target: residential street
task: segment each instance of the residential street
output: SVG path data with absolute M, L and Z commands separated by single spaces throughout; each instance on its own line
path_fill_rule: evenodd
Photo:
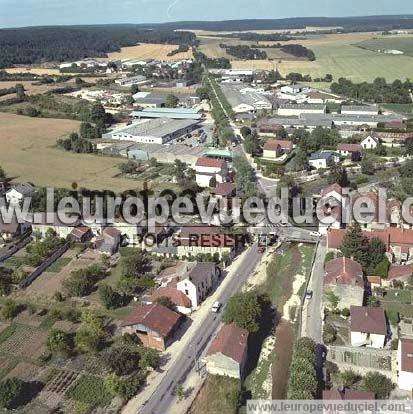
M 181 340 L 185 342 L 179 349 L 179 353 L 172 356 L 173 360 L 172 364 L 164 374 L 156 374 L 163 376 L 159 383 L 155 388 L 152 394 L 147 401 L 143 403 L 139 395 L 128 403 L 123 412 L 127 414 L 131 413 L 154 414 L 160 414 L 168 412 L 168 408 L 173 400 L 175 387 L 179 384 L 194 367 L 195 360 L 199 358 L 218 327 L 221 319 L 220 314 L 215 314 L 211 312 L 210 305 L 217 300 L 225 304 L 230 297 L 241 288 L 255 268 L 261 257 L 257 250 L 257 245 L 253 244 L 233 265 L 233 267 L 216 291 L 203 305 L 205 312 L 202 318 L 192 324 Z
M 322 343 L 322 313 L 321 313 L 323 289 L 324 265 L 324 259 L 326 252 L 326 241 L 324 237 L 318 245 L 313 269 L 312 270 L 311 278 L 309 283 L 309 287 L 313 292 L 313 297 L 305 302 L 303 310 L 303 319 L 301 336 L 306 336 L 312 338 L 317 343 Z

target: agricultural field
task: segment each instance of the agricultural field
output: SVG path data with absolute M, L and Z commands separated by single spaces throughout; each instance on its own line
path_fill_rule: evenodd
M 122 48 L 120 52 L 109 53 L 107 60 L 122 59 L 152 59 L 170 61 L 170 60 L 189 59 L 193 57 L 191 49 L 187 52 L 181 53 L 176 54 L 172 56 L 168 56 L 168 53 L 178 48 L 178 45 L 171 45 L 143 43 L 136 46 Z
M 316 61 L 289 60 L 273 57 L 274 61 L 266 60 L 258 60 L 254 61 L 230 59 L 234 69 L 244 69 L 271 70 L 276 65 L 281 73 L 285 75 L 291 72 L 298 72 L 316 77 L 322 77 L 327 73 L 333 74 L 334 79 L 345 77 L 355 82 L 370 81 L 377 77 L 384 77 L 388 81 L 409 78 L 413 72 L 413 57 L 405 55 L 389 55 L 361 48 L 360 44 L 371 41 L 378 37 L 377 33 L 352 33 L 348 34 L 312 35 L 305 39 L 296 42 L 312 50 L 316 56 Z M 201 38 L 201 51 L 212 57 L 216 57 L 222 38 L 215 38 L 215 46 L 210 39 L 202 45 Z M 385 41 L 391 41 L 392 38 L 379 37 Z M 242 44 L 241 40 L 236 43 Z
M 32 73 L 38 75 L 59 75 L 60 73 L 59 69 L 34 67 L 12 67 L 14 68 L 9 68 L 5 69 L 5 71 L 12 74 L 15 73 L 22 73 L 27 72 Z
M 11 177 L 20 182 L 28 181 L 41 186 L 50 186 L 60 188 L 71 188 L 74 181 L 81 187 L 99 190 L 108 189 L 116 192 L 139 187 L 140 182 L 116 177 L 119 173 L 118 165 L 122 160 L 87 154 L 77 154 L 64 151 L 56 147 L 56 140 L 65 136 L 70 133 L 78 130 L 80 123 L 73 120 L 33 118 L 0 112 L 0 135 L 1 139 L 0 164 Z
M 404 54 L 413 57 L 413 36 L 378 36 L 371 39 L 356 44 L 356 46 L 376 52 L 380 51 L 389 50 L 398 50 L 404 52 Z

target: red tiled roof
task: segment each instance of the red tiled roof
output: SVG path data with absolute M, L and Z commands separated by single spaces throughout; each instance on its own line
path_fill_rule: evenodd
M 402 278 L 407 277 L 409 277 L 413 275 L 413 264 L 405 265 L 394 265 L 392 264 L 389 269 L 388 275 L 388 279 L 390 280 Z
M 389 209 L 388 211 L 387 201 L 378 195 L 377 193 L 371 192 L 361 193 L 357 192 L 352 195 L 351 200 L 351 205 L 354 212 L 354 205 L 357 200 L 361 200 L 357 203 L 361 203 L 361 206 L 365 206 L 369 208 L 369 211 L 374 218 L 376 222 L 379 218 L 379 213 L 384 216 L 385 219 L 388 219 L 389 215 Z
M 366 231 L 362 234 L 370 239 L 377 238 L 383 241 L 388 249 L 392 246 L 397 246 L 403 248 L 413 248 L 413 229 L 389 228 L 382 230 Z M 346 233 L 346 229 L 329 229 L 327 234 L 328 248 L 333 249 L 338 249 L 341 245 L 344 237 Z
M 191 302 L 189 298 L 182 292 L 177 289 L 176 285 L 176 281 L 171 283 L 164 287 L 161 287 L 156 290 L 152 296 L 152 301 L 155 302 L 160 297 L 168 297 L 176 306 L 180 306 L 188 308 L 192 307 L 191 306 Z
M 245 353 L 247 348 L 248 332 L 247 330 L 240 328 L 233 323 L 228 325 L 224 325 L 220 330 L 207 351 L 207 355 L 212 355 L 218 353 L 220 353 L 240 363 L 242 362 Z
M 212 192 L 217 195 L 224 196 L 229 196 L 233 193 L 235 189 L 235 184 L 233 183 L 228 183 L 230 182 L 226 183 L 221 183 L 217 184 L 215 188 Z
M 293 144 L 291 141 L 283 140 L 269 140 L 265 142 L 264 146 L 264 150 L 272 151 L 276 151 L 279 145 L 282 150 L 286 150 L 291 151 L 293 148 Z
M 210 158 L 206 157 L 200 157 L 202 158 L 198 158 L 196 162 L 196 166 L 201 167 L 221 168 L 223 168 L 225 162 L 221 159 Z
M 103 234 L 106 235 L 111 236 L 109 237 L 115 238 L 119 237 L 121 234 L 121 232 L 117 229 L 113 227 L 107 227 L 103 230 Z
M 81 226 L 74 228 L 71 232 L 72 235 L 76 237 L 80 238 L 87 234 L 91 229 L 89 227 L 85 226 Z
M 381 285 L 381 277 L 379 276 L 367 276 L 366 278 L 368 283 L 372 284 L 376 284 Z
M 413 339 L 403 338 L 400 340 L 401 344 L 401 370 L 407 372 L 413 372 Z
M 340 257 L 330 261 L 326 264 L 325 268 L 324 285 L 333 284 L 341 284 L 357 286 L 363 287 L 362 270 L 362 266 L 357 262 L 345 257 Z
M 341 151 L 354 152 L 361 152 L 362 150 L 362 146 L 359 144 L 350 144 L 342 143 L 338 145 L 337 150 Z
M 375 334 L 386 335 L 387 329 L 385 314 L 383 309 L 381 308 L 358 306 L 350 306 L 350 316 L 351 320 L 350 325 L 351 331 L 355 332 L 370 333 Z
M 341 195 L 342 193 L 342 188 L 338 183 L 334 183 L 324 188 L 320 191 L 320 195 L 323 197 L 328 194 L 332 192 L 336 192 Z
M 149 305 L 139 305 L 135 307 L 125 320 L 121 324 L 122 327 L 133 325 L 141 324 L 149 329 L 158 333 L 164 337 L 170 336 L 169 335 L 180 320 L 180 315 L 173 311 L 165 307 L 158 304 L 153 304 Z

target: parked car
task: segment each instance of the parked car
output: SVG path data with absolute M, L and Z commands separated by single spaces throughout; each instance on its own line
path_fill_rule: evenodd
M 309 289 L 307 289 L 306 293 L 305 298 L 309 300 L 313 297 L 313 291 Z
M 320 233 L 316 231 L 312 231 L 311 233 L 310 231 L 310 236 L 315 237 L 321 237 L 321 234 Z
M 218 313 L 220 310 L 222 306 L 222 304 L 218 301 L 216 301 L 213 305 L 211 309 L 212 312 L 214 313 Z

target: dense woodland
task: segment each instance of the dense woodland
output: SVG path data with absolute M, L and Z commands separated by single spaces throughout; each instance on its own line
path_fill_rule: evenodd
M 285 45 L 280 48 L 283 52 L 287 53 L 296 57 L 302 57 L 307 59 L 311 61 L 313 61 L 316 59 L 313 51 L 301 45 L 297 44 L 287 44 L 289 45 Z
M 220 47 L 226 50 L 226 52 L 230 55 L 240 59 L 253 60 L 262 60 L 267 59 L 267 53 L 258 49 L 245 45 L 237 45 L 231 46 L 233 45 L 220 44 Z
M 222 34 L 216 35 L 216 37 L 225 38 L 231 38 L 249 41 L 258 41 L 256 42 L 263 41 L 289 41 L 293 39 L 291 36 L 285 34 L 277 33 L 266 33 L 264 34 L 260 33 L 248 32 L 246 33 L 236 33 Z
M 339 32 L 345 32 L 358 31 L 362 32 L 412 28 L 413 26 L 413 16 L 409 15 L 388 15 L 386 16 L 337 17 L 308 17 L 277 19 L 256 19 L 240 20 L 218 21 L 193 21 L 165 23 L 150 27 L 155 27 L 165 29 L 191 29 L 217 31 L 238 31 L 271 30 L 305 29 L 307 27 L 332 27 L 337 26 L 342 27 Z
M 150 43 L 193 45 L 197 43 L 196 37 L 193 33 L 180 31 L 176 32 L 169 30 L 139 30 L 134 26 L 98 26 L 54 27 L 38 27 L 0 30 L 0 68 L 10 67 L 14 64 L 27 64 L 40 63 L 46 61 L 67 61 L 81 59 L 88 57 L 105 57 L 110 52 L 119 51 L 121 47 L 136 45 L 139 42 Z
M 376 78 L 373 83 L 369 83 L 365 82 L 356 84 L 349 80 L 341 77 L 339 80 L 331 85 L 331 91 L 335 94 L 341 95 L 360 100 L 364 100 L 369 102 L 382 103 L 411 103 L 410 94 L 409 95 L 410 82 L 408 81 L 403 82 L 398 80 L 388 84 L 384 78 Z

